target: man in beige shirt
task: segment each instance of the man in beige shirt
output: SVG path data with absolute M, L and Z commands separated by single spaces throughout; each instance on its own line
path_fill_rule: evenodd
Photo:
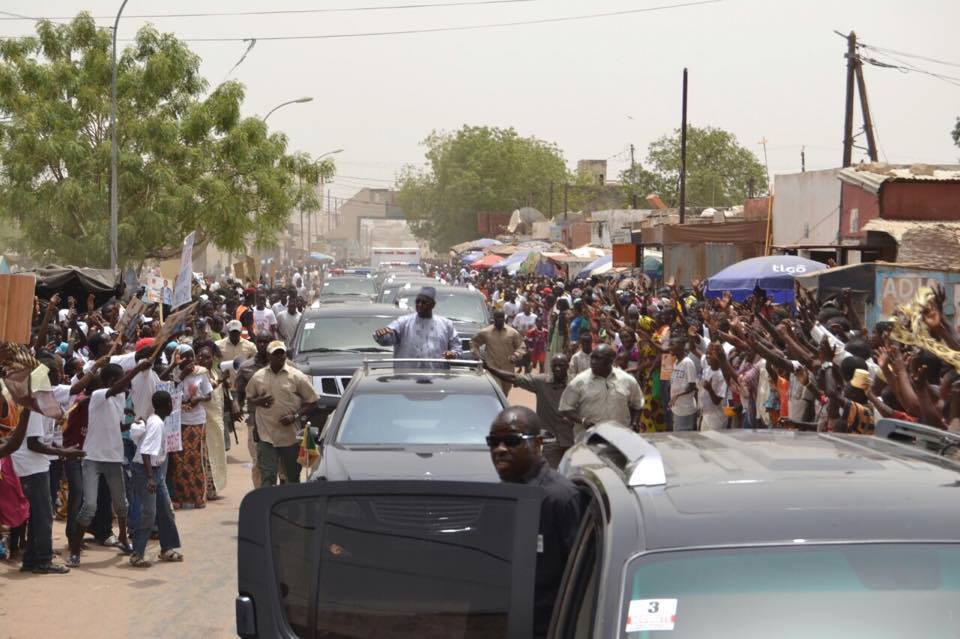
M 242 338 L 241 334 L 243 328 L 241 323 L 237 320 L 231 320 L 226 326 L 228 336 L 214 343 L 221 352 L 221 361 L 228 362 L 232 362 L 239 358 L 242 362 L 256 355 L 257 350 L 255 344 L 249 340 Z
M 271 486 L 276 484 L 279 463 L 283 465 L 284 473 L 289 483 L 299 483 L 300 469 L 297 460 L 299 445 L 297 434 L 297 421 L 300 416 L 308 413 L 315 407 L 318 397 L 310 379 L 286 360 L 286 345 L 281 341 L 272 341 L 267 348 L 269 365 L 257 371 L 246 386 L 247 401 L 256 407 L 255 417 L 259 441 L 257 445 L 257 462 L 261 477 L 261 486 Z
M 574 421 L 577 435 L 594 425 L 606 421 L 613 421 L 624 427 L 630 427 L 636 430 L 644 403 L 643 393 L 635 377 L 613 366 L 615 352 L 609 345 L 603 344 L 592 350 L 590 358 L 591 369 L 581 373 L 569 382 L 560 399 L 559 410 L 561 414 Z
M 496 310 L 493 315 L 493 325 L 483 328 L 471 340 L 471 350 L 477 358 L 481 359 L 493 367 L 502 370 L 513 371 L 517 363 L 522 359 L 526 352 L 526 346 L 523 338 L 516 329 L 506 325 L 506 319 L 504 310 Z M 500 384 L 505 395 L 509 395 L 512 384 L 500 378 Z M 480 347 L 485 347 L 485 356 L 481 356 Z

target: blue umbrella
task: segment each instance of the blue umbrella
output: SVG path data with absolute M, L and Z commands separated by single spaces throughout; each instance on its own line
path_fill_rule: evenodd
M 491 267 L 491 270 L 496 269 L 506 269 L 511 273 L 515 273 L 519 267 L 527 258 L 530 252 L 528 251 L 518 251 L 499 263 Z
M 309 254 L 310 259 L 317 261 L 335 261 L 335 257 L 319 252 L 313 252 Z
M 576 275 L 575 279 L 585 278 L 590 276 L 593 271 L 601 267 L 612 263 L 612 255 L 605 256 L 602 256 L 590 263 L 585 267 Z
M 744 301 L 758 287 L 764 290 L 769 298 L 778 304 L 789 303 L 794 300 L 794 277 L 825 269 L 827 265 L 793 255 L 774 255 L 747 259 L 727 267 L 708 279 L 705 293 L 708 298 L 720 297 L 724 291 L 730 291 L 735 301 Z
M 481 251 L 472 251 L 460 255 L 461 262 L 467 265 L 471 264 L 483 258 L 485 254 Z

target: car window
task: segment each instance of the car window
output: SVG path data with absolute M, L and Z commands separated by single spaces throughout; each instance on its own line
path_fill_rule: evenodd
M 463 293 L 441 292 L 437 293 L 434 313 L 452 320 L 484 324 L 488 322 L 483 299 L 481 295 L 464 291 Z M 417 289 L 408 294 L 404 292 L 397 297 L 397 305 L 402 309 L 412 310 L 414 308 Z
M 356 394 L 346 409 L 336 439 L 337 443 L 344 445 L 367 445 L 390 444 L 413 445 L 448 444 L 484 446 L 490 424 L 503 407 L 491 388 L 491 395 L 469 394 L 450 394 L 440 390 L 434 391 L 426 390 L 411 394 L 387 393 L 370 393 Z
M 653 553 L 633 559 L 627 569 L 620 636 L 636 639 L 661 636 L 676 639 L 724 636 L 745 639 L 783 636 L 783 629 L 808 629 L 808 633 L 794 633 L 790 636 L 897 638 L 902 637 L 956 637 L 956 619 L 960 617 L 960 545 L 910 544 L 807 545 L 798 540 L 790 547 L 742 548 Z
M 529 638 L 532 621 L 536 525 L 542 491 L 535 487 L 495 484 L 461 484 L 445 482 L 313 482 L 256 493 L 245 499 L 241 511 L 239 582 L 241 597 L 256 606 L 256 615 L 244 614 L 244 633 L 262 636 L 286 636 L 279 628 L 288 627 L 299 637 L 384 639 L 461 638 L 480 639 Z M 267 524 L 267 540 L 257 531 L 261 521 Z M 265 566 L 273 574 L 263 575 Z
M 323 282 L 321 295 L 359 295 L 374 296 L 376 292 L 375 284 L 373 278 L 357 278 L 351 277 L 335 278 L 329 278 Z
M 595 511 L 591 511 L 585 518 L 576 544 L 571 553 L 566 574 L 558 596 L 555 613 L 556 637 L 560 639 L 588 639 L 592 633 L 598 593 L 601 549 L 600 519 Z
M 298 353 L 319 352 L 334 350 L 375 349 L 388 351 L 393 349 L 380 347 L 373 339 L 373 333 L 378 329 L 386 326 L 396 318 L 383 316 L 368 316 L 366 317 L 339 317 L 305 318 L 299 340 Z

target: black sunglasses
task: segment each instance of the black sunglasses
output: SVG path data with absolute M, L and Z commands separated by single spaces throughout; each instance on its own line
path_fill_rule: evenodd
M 510 434 L 512 435 L 498 436 L 486 436 L 486 443 L 490 449 L 496 449 L 502 444 L 509 448 L 516 448 L 528 440 L 534 439 L 538 436 L 532 435 L 528 435 Z

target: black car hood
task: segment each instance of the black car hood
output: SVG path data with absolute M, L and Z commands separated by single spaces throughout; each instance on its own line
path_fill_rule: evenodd
M 499 482 L 488 449 L 479 446 L 471 448 L 466 447 L 422 446 L 403 448 L 352 447 L 326 446 L 322 449 L 321 458 L 318 469 L 313 477 L 331 480 L 372 480 L 385 479 L 408 480 L 449 480 L 491 482 Z
M 392 350 L 381 352 L 345 352 L 309 353 L 297 356 L 293 362 L 296 367 L 307 375 L 351 375 L 354 371 L 362 366 L 363 360 L 393 358 Z

